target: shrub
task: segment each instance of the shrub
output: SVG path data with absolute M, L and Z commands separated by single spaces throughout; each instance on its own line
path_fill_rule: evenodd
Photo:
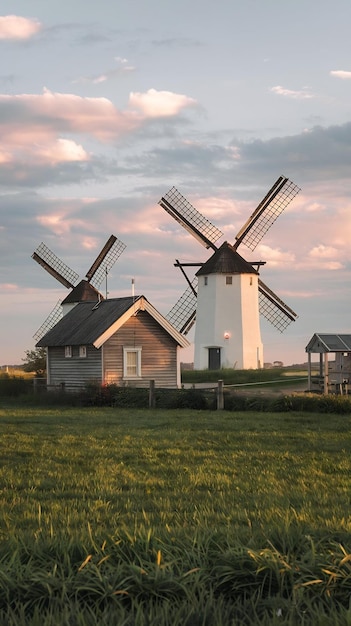
M 32 390 L 33 386 L 32 380 L 10 375 L 6 373 L 0 375 L 0 397 L 17 397 L 23 394 L 27 393 Z

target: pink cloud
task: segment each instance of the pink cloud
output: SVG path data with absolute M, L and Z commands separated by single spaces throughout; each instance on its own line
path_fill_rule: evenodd
M 351 71 L 345 70 L 332 70 L 334 71 L 330 71 L 330 75 L 334 76 L 343 80 L 350 80 L 351 78 Z
M 37 145 L 32 146 L 31 157 L 34 154 L 38 161 L 50 162 L 54 164 L 61 162 L 88 161 L 90 156 L 85 151 L 82 146 L 75 143 L 74 141 L 66 139 L 58 139 L 54 143 L 43 146 Z
M 301 90 L 293 90 L 285 88 L 280 85 L 278 85 L 271 88 L 271 92 L 275 93 L 275 94 L 294 99 L 309 99 L 314 98 L 314 95 L 305 88 Z
M 276 266 L 280 266 L 284 264 L 288 264 L 289 265 L 295 262 L 295 255 L 292 253 L 287 251 L 283 251 L 279 248 L 273 248 L 264 244 L 260 244 L 255 251 L 260 255 L 262 255 L 262 258 L 268 263 L 270 267 Z
M 56 93 L 44 88 L 43 94 L 0 95 L 0 112 L 4 111 L 0 118 L 0 128 L 2 139 L 0 162 L 10 162 L 16 156 L 21 163 L 29 156 L 31 161 L 41 163 L 45 161 L 52 164 L 70 161 L 87 161 L 90 157 L 82 145 L 62 136 L 66 133 L 90 136 L 102 142 L 115 141 L 119 136 L 132 132 L 147 122 L 149 118 L 153 118 L 177 115 L 182 109 L 194 105 L 195 101 L 182 95 L 151 90 L 146 93 L 131 94 L 129 104 L 134 106 L 134 110 L 128 109 L 120 112 L 108 98 L 85 98 L 74 94 Z M 7 119 L 7 110 L 11 110 L 11 117 Z
M 193 99 L 183 95 L 167 91 L 157 91 L 154 89 L 149 89 L 146 93 L 134 92 L 130 93 L 129 102 L 130 106 L 141 111 L 142 114 L 147 118 L 168 117 L 176 115 L 182 111 L 185 108 L 196 105 L 196 101 Z
M 89 230 L 89 225 L 83 220 L 70 215 L 70 211 L 69 206 L 61 208 L 62 209 L 50 214 L 46 213 L 36 217 L 36 221 L 49 231 L 59 236 L 64 235 L 66 236 L 70 234 L 73 228 L 78 229 Z M 87 238 L 89 245 L 83 242 L 82 246 L 89 249 L 95 246 L 94 239 L 92 238 Z
M 3 292 L 12 292 L 18 290 L 18 285 L 11 283 L 2 283 L 1 285 L 0 283 L 0 287 Z
M 315 258 L 332 259 L 338 256 L 338 250 L 335 248 L 330 246 L 326 246 L 322 244 L 320 244 L 312 249 L 309 254 L 310 257 Z
M 9 15 L 5 16 L 0 16 L 0 39 L 28 39 L 38 33 L 42 27 L 41 23 L 35 19 L 30 19 L 14 15 Z

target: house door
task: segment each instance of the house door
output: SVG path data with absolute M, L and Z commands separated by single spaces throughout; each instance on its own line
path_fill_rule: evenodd
M 208 369 L 213 370 L 219 370 L 221 367 L 221 348 L 208 348 Z

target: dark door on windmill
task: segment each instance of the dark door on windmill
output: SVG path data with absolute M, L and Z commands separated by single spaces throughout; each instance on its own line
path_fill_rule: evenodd
M 221 348 L 215 347 L 210 347 L 212 348 L 208 348 L 208 366 L 209 370 L 217 370 L 221 368 Z

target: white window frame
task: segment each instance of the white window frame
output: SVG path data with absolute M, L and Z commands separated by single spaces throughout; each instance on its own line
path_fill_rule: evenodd
M 72 358 L 72 346 L 68 345 L 66 345 L 65 348 L 65 358 Z
M 125 346 L 127 347 L 123 347 L 123 379 L 137 379 L 141 378 L 141 355 L 142 347 L 131 347 Z M 132 374 L 128 369 L 128 354 L 132 353 L 136 354 L 136 359 L 135 370 Z
M 86 358 L 87 356 L 87 349 L 86 345 L 80 345 L 79 348 L 79 358 Z

